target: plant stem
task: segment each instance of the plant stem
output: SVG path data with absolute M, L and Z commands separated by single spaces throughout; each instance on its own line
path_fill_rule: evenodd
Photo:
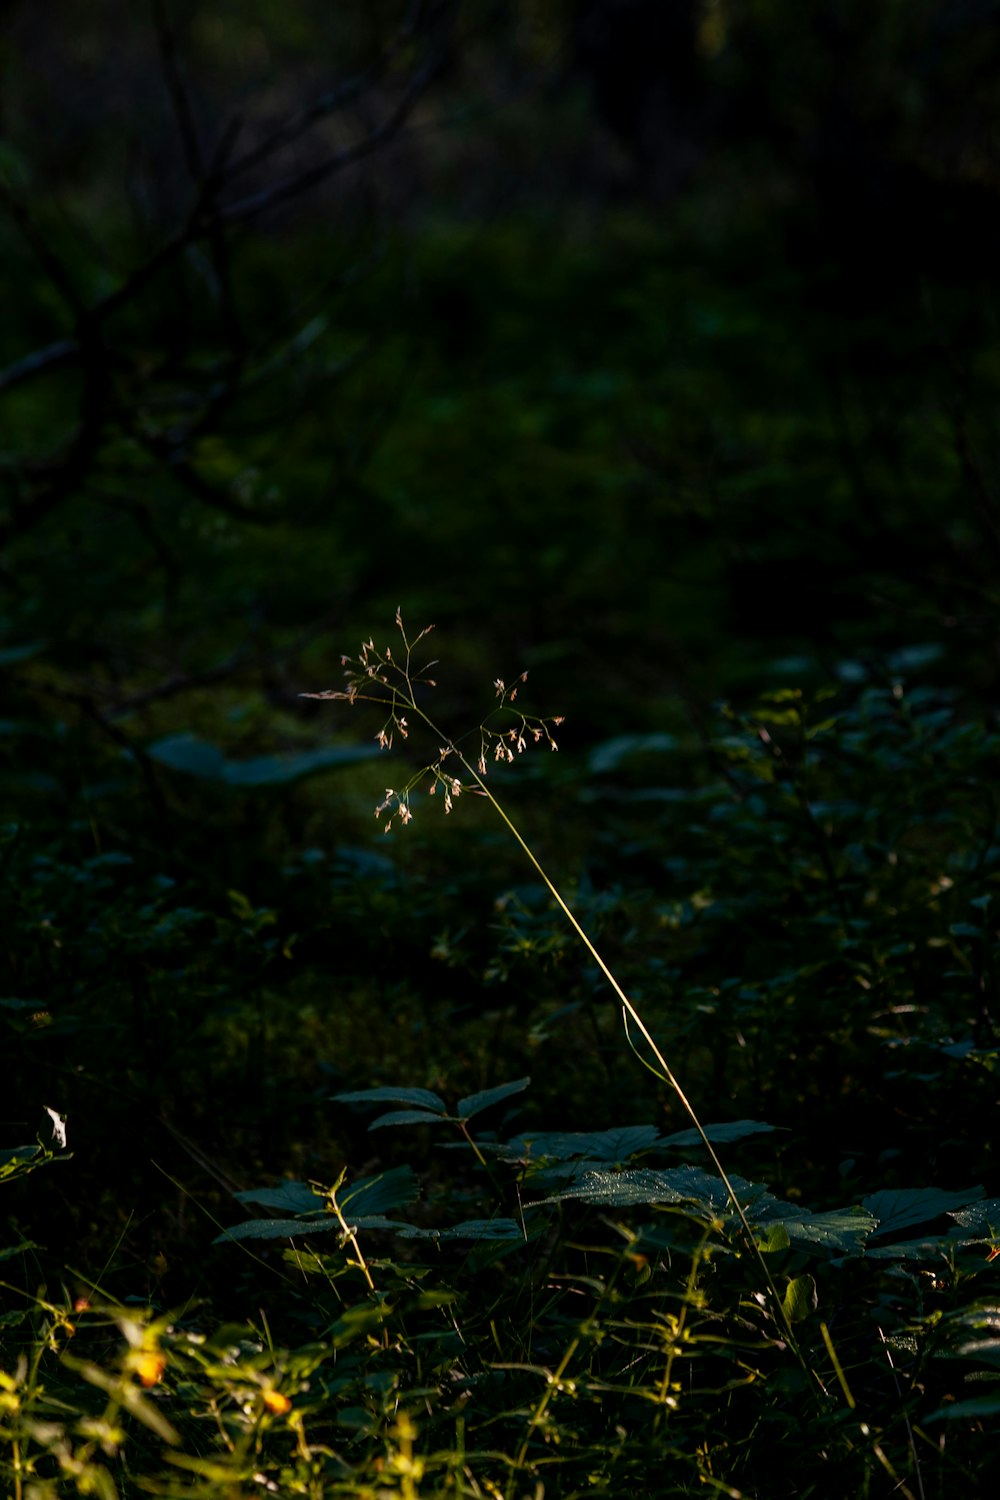
M 821 1380 L 803 1356 L 771 1274 L 758 1247 L 742 1204 L 693 1106 L 670 1067 L 640 1014 L 579 920 L 526 841 L 518 828 L 477 770 L 450 738 L 444 736 L 439 728 L 417 703 L 411 689 L 407 707 L 422 720 L 442 744 L 446 744 L 511 834 L 544 884 L 587 952 L 596 964 L 620 1003 L 626 1023 L 631 1022 L 644 1040 L 661 1071 L 660 1075 L 674 1093 L 698 1134 L 735 1210 L 747 1248 L 757 1263 L 768 1291 L 774 1315 L 786 1342 L 801 1365 L 825 1394 Z

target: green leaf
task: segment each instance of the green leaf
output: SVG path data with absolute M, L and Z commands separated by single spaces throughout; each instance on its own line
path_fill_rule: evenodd
M 497 1241 L 524 1241 L 524 1230 L 515 1220 L 502 1218 L 484 1220 L 468 1220 L 443 1229 L 432 1229 L 409 1226 L 398 1229 L 401 1238 L 414 1239 Z
M 918 1262 L 936 1260 L 943 1256 L 949 1247 L 954 1248 L 956 1241 L 946 1236 L 938 1236 L 933 1238 L 910 1241 L 905 1241 L 890 1245 L 866 1247 L 866 1259 L 911 1261 Z
M 726 1124 L 710 1125 L 704 1127 L 705 1134 L 712 1143 L 729 1143 L 755 1135 L 774 1132 L 779 1128 L 768 1124 L 751 1120 L 742 1120 Z M 682 1147 L 695 1146 L 702 1143 L 702 1137 L 696 1129 L 689 1129 L 661 1138 L 657 1143 L 657 1147 Z
M 387 1086 L 364 1090 L 344 1092 L 331 1097 L 337 1102 L 348 1103 L 396 1103 L 430 1111 L 442 1116 L 447 1116 L 447 1109 L 443 1100 L 433 1092 L 419 1088 L 398 1088 Z
M 244 761 L 227 760 L 224 778 L 228 786 L 240 788 L 250 788 L 271 785 L 284 785 L 315 773 L 356 763 L 374 757 L 378 752 L 365 746 L 329 747 L 300 752 L 258 757 Z
M 971 1420 L 1000 1414 L 1000 1395 L 978 1397 L 942 1406 L 925 1418 L 926 1422 L 940 1420 L 967 1419 Z
M 344 1216 L 352 1219 L 358 1215 L 382 1214 L 386 1211 L 408 1205 L 419 1196 L 419 1183 L 411 1166 L 404 1165 L 355 1182 L 339 1193 L 338 1200 Z
M 947 1210 L 949 1216 L 964 1228 L 976 1231 L 981 1231 L 990 1238 L 995 1237 L 1000 1230 L 1000 1198 L 993 1198 L 966 1206 L 959 1210 Z
M 754 1236 L 757 1247 L 762 1253 L 776 1253 L 787 1249 L 790 1244 L 790 1239 L 784 1222 L 779 1221 L 764 1225 Z
M 0 1262 L 42 1248 L 38 1243 L 25 1239 L 15 1244 L 0 1248 Z
M 37 1144 L 12 1148 L 0 1149 L 0 1170 L 18 1165 L 31 1160 L 40 1155 L 42 1148 Z
M 569 1160 L 575 1157 L 584 1157 L 612 1164 L 626 1161 L 630 1156 L 651 1146 L 658 1141 L 657 1127 L 650 1125 L 615 1128 L 598 1132 L 544 1132 L 520 1135 L 508 1143 L 500 1153 L 508 1159 L 539 1161 L 544 1159 Z
M 459 1118 L 467 1120 L 496 1104 L 526 1089 L 530 1083 L 530 1076 L 518 1080 L 475 1093 L 460 1100 L 456 1108 Z
M 233 788 L 246 789 L 275 785 L 285 785 L 317 772 L 366 760 L 377 754 L 377 750 L 366 746 L 322 747 L 307 751 L 257 757 L 245 760 L 232 760 L 216 747 L 188 732 L 163 737 L 149 746 L 147 752 L 153 759 L 173 770 L 202 779 L 219 782 Z
M 443 1232 L 441 1238 L 451 1240 L 502 1241 L 524 1241 L 524 1231 L 516 1221 L 504 1218 L 495 1218 L 487 1220 L 467 1220 L 449 1228 Z
M 233 1240 L 258 1239 L 262 1240 L 292 1238 L 327 1232 L 341 1229 L 339 1221 L 335 1215 L 329 1215 L 325 1218 L 312 1221 L 301 1219 L 275 1219 L 251 1220 L 230 1227 L 211 1242 L 217 1244 Z
M 978 1186 L 967 1189 L 949 1192 L 934 1188 L 879 1191 L 862 1200 L 862 1206 L 879 1221 L 875 1232 L 879 1236 L 928 1222 L 953 1210 L 961 1208 L 982 1197 L 983 1188 Z
M 712 1215 L 725 1211 L 731 1202 L 722 1180 L 694 1167 L 686 1166 L 670 1170 L 635 1169 L 620 1171 L 587 1171 L 565 1188 L 528 1206 L 575 1199 L 599 1206 L 623 1207 L 664 1203 L 694 1202 Z M 739 1177 L 730 1177 L 734 1188 L 743 1202 L 763 1193 L 764 1189 Z
M 422 1124 L 430 1123 L 439 1124 L 445 1122 L 448 1117 L 437 1113 L 433 1113 L 423 1110 L 412 1109 L 408 1110 L 392 1111 L 379 1116 L 367 1127 L 371 1131 L 391 1125 Z
M 676 750 L 677 742 L 675 736 L 665 732 L 652 732 L 643 734 L 625 734 L 603 741 L 592 749 L 588 757 L 588 768 L 592 774 L 606 774 L 617 770 L 624 761 L 637 754 L 648 753 L 661 754 Z
M 380 1219 L 384 1211 L 410 1204 L 419 1195 L 419 1184 L 410 1166 L 401 1166 L 377 1175 L 358 1180 L 340 1193 L 338 1200 L 345 1219 L 352 1225 L 365 1216 L 373 1216 L 369 1228 L 397 1227 Z M 252 1220 L 230 1227 L 212 1243 L 219 1243 L 229 1240 L 294 1238 L 341 1229 L 340 1220 L 334 1213 L 314 1218 Z M 240 1196 L 259 1202 L 259 1196 L 251 1193 Z M 293 1188 L 301 1188 L 302 1184 L 288 1184 Z M 317 1200 L 312 1198 L 312 1206 L 317 1207 Z
M 875 1220 L 867 1212 L 855 1207 L 819 1214 L 810 1214 L 801 1218 L 782 1220 L 791 1240 L 820 1245 L 824 1248 L 838 1254 L 858 1253 L 863 1251 L 866 1239 L 875 1231 Z
M 324 1200 L 304 1182 L 289 1181 L 272 1188 L 263 1188 L 243 1191 L 234 1195 L 236 1201 L 242 1203 L 254 1203 L 291 1213 L 303 1214 L 324 1209 Z
M 783 1309 L 788 1320 L 793 1323 L 801 1321 L 817 1309 L 818 1297 L 815 1280 L 811 1275 L 805 1274 L 789 1281 L 783 1299 Z
M 17 646 L 13 646 L 0 649 L 0 666 L 13 665 L 28 660 L 37 655 L 45 648 L 42 642 L 33 642 Z

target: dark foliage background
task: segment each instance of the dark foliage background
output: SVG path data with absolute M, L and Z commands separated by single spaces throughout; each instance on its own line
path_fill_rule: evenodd
M 997 270 L 1000 265 L 1000 7 L 988 0 L 815 0 L 432 0 L 411 4 L 187 0 L 14 3 L 0 21 L 0 244 L 7 292 L 0 329 L 0 794 L 3 800 L 0 998 L 5 1146 L 32 1137 L 48 1104 L 68 1116 L 73 1159 L 10 1187 L 6 1200 L 31 1276 L 85 1274 L 164 1305 L 203 1290 L 236 1309 L 246 1295 L 210 1219 L 231 1220 L 231 1192 L 286 1174 L 324 1180 L 398 1159 L 329 1096 L 385 1082 L 463 1093 L 532 1072 L 528 1120 L 586 1129 L 671 1109 L 622 1047 L 612 1006 L 484 810 L 467 805 L 380 840 L 370 813 L 386 782 L 367 720 L 298 695 L 340 684 L 340 653 L 390 636 L 397 604 L 411 626 L 437 623 L 438 715 L 458 733 L 487 712 L 493 678 L 529 668 L 532 703 L 566 718 L 560 752 L 496 782 L 678 1054 L 697 1105 L 717 1119 L 748 1114 L 794 1131 L 768 1163 L 776 1181 L 819 1204 L 890 1185 L 994 1181 L 992 1065 L 956 1075 L 948 1046 L 995 1056 L 995 770 L 1000 474 Z M 892 717 L 904 685 L 913 718 Z

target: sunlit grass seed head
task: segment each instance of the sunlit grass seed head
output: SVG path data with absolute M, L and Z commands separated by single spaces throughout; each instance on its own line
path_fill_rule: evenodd
M 492 683 L 497 703 L 477 728 L 456 739 L 443 735 L 417 698 L 421 690 L 437 686 L 429 674 L 436 661 L 416 665 L 413 650 L 435 627 L 426 625 L 411 642 L 407 635 L 399 608 L 394 619 L 401 638 L 402 651 L 376 647 L 372 637 L 362 643 L 358 656 L 342 655 L 346 687 L 301 695 L 305 697 L 376 704 L 386 715 L 374 738 L 381 749 L 392 749 L 396 738 L 409 739 L 412 719 L 419 720 L 438 741 L 437 754 L 412 774 L 402 788 L 388 787 L 373 813 L 388 834 L 397 818 L 404 827 L 413 820 L 410 795 L 428 777 L 426 792 L 433 797 L 441 790 L 445 814 L 449 814 L 463 792 L 488 797 L 484 783 L 490 763 L 511 764 L 532 745 L 547 744 L 552 752 L 559 749 L 551 729 L 564 723 L 563 716 L 539 717 L 513 707 L 528 674 L 525 670 L 509 685 L 499 676 Z M 465 772 L 466 779 L 444 764 L 450 759 Z M 478 736 L 478 749 L 467 753 L 463 746 Z

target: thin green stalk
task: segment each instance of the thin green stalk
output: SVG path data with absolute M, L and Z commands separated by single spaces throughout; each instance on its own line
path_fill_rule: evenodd
M 626 1021 L 626 1035 L 630 1021 L 644 1040 L 661 1071 L 661 1076 L 674 1093 L 698 1134 L 722 1182 L 739 1220 L 745 1242 L 758 1265 L 771 1299 L 773 1311 L 789 1347 L 806 1372 L 812 1375 L 819 1387 L 823 1389 L 821 1380 L 805 1359 L 796 1339 L 777 1288 L 755 1240 L 747 1217 L 735 1189 L 696 1112 L 639 1012 L 577 917 L 513 821 L 476 768 L 451 740 L 446 740 L 448 747 L 511 834 L 544 884 L 576 935 L 607 981 L 620 1004 Z M 414 700 L 411 693 L 406 707 L 423 721 L 441 743 L 445 739 L 438 727 Z
M 658 1066 L 650 1069 L 670 1087 L 695 1129 L 719 1177 L 736 1214 L 747 1249 L 756 1262 L 778 1326 L 798 1363 L 825 1396 L 827 1391 L 817 1371 L 809 1365 L 801 1350 L 773 1279 L 755 1239 L 742 1204 L 696 1112 L 640 1014 L 574 912 L 485 780 L 485 744 L 495 744 L 497 758 L 515 758 L 508 741 L 515 739 L 520 752 L 528 734 L 536 741 L 544 736 L 553 749 L 557 748 L 548 727 L 550 721 L 521 717 L 521 730 L 508 731 L 506 737 L 481 725 L 484 749 L 477 768 L 416 702 L 415 684 L 435 686 L 425 667 L 417 674 L 411 667 L 413 649 L 432 627 L 427 627 L 411 642 L 407 637 L 399 609 L 395 619 L 405 650 L 405 662 L 395 660 L 389 648 L 381 655 L 369 639 L 356 662 L 342 657 L 348 676 L 348 690 L 303 694 L 308 697 L 372 702 L 389 711 L 389 717 L 376 737 L 382 747 L 391 747 L 394 731 L 405 738 L 409 731 L 405 711 L 417 717 L 435 737 L 440 748 L 437 761 L 424 768 L 400 794 L 388 789 L 376 813 L 389 809 L 387 831 L 393 818 L 393 801 L 404 825 L 410 821 L 409 791 L 428 769 L 433 776 L 432 793 L 442 782 L 447 812 L 463 785 L 441 767 L 446 758 L 452 755 L 470 778 L 472 789 L 486 798 L 528 860 L 620 1003 L 628 1042 L 636 1051 L 629 1027 L 634 1026 Z M 501 708 L 511 708 L 524 674 L 509 690 L 499 678 L 496 683 Z

